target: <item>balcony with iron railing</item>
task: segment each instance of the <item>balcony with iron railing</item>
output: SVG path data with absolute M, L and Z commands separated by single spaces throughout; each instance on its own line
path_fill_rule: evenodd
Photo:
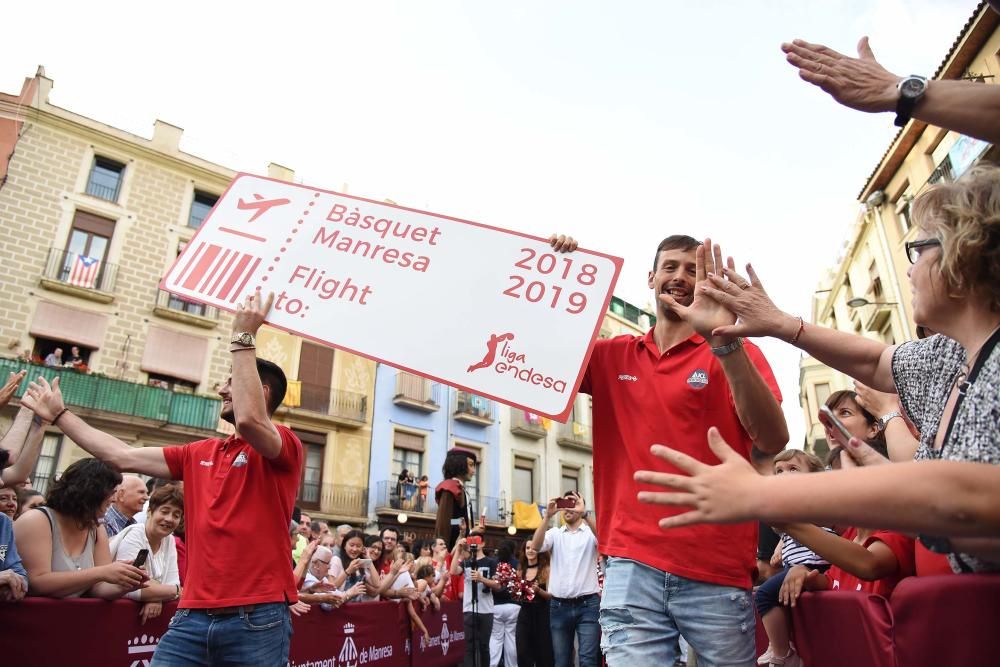
M 368 499 L 368 489 L 363 487 L 328 483 L 316 484 L 305 483 L 300 486 L 298 504 L 305 509 L 316 510 L 323 513 L 347 517 L 362 517 L 367 516 Z
M 346 391 L 315 383 L 301 382 L 300 397 L 300 403 L 296 409 L 331 417 L 340 423 L 352 426 L 361 426 L 366 422 L 367 412 L 367 396 L 361 393 Z
M 420 376 L 403 371 L 397 371 L 395 381 L 395 392 L 393 398 L 393 404 L 425 412 L 433 412 L 440 409 L 441 399 L 441 385 Z
M 163 425 L 174 425 L 214 432 L 218 423 L 220 408 L 220 400 L 198 395 L 179 393 L 157 387 L 82 372 L 67 368 L 57 368 L 11 359 L 0 359 L 0 377 L 7 377 L 7 373 L 25 369 L 29 378 L 45 377 L 49 381 L 60 376 L 60 388 L 66 405 L 158 422 Z M 22 397 L 28 386 L 23 382 L 16 395 Z
M 589 452 L 592 451 L 593 445 L 592 431 L 591 426 L 577 420 L 581 417 L 575 409 L 571 414 L 569 420 L 564 424 L 559 424 L 557 431 L 557 443 L 562 446 L 578 449 Z
M 437 512 L 433 484 L 429 487 L 426 499 L 422 497 L 416 484 L 399 484 L 397 479 L 376 482 L 375 512 L 394 513 L 404 512 L 433 515 Z M 505 497 L 480 496 L 478 500 L 473 497 L 474 514 L 477 518 L 485 505 L 487 522 L 502 523 L 508 519 L 507 503 Z
M 49 250 L 41 281 L 42 286 L 52 290 L 72 294 L 103 303 L 109 303 L 115 299 L 113 295 L 118 269 L 118 265 L 105 262 L 98 258 L 89 257 L 63 249 L 53 247 Z
M 510 408 L 511 417 L 510 430 L 512 434 L 534 439 L 539 440 L 546 438 L 547 430 L 541 417 L 517 408 Z
M 495 405 L 493 401 L 467 391 L 456 391 L 453 403 L 453 415 L 456 420 L 483 426 L 494 424 L 495 419 Z
M 165 319 L 169 319 L 204 328 L 215 328 L 219 319 L 219 310 L 214 307 L 182 298 L 164 290 L 158 289 L 153 313 Z

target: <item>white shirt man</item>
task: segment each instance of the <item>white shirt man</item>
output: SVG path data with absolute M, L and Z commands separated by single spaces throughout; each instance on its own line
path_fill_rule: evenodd
M 580 667 L 598 666 L 600 634 L 599 618 L 598 547 L 596 528 L 579 494 L 568 492 L 563 498 L 549 500 L 545 521 L 535 531 L 532 542 L 538 552 L 551 552 L 551 560 L 548 589 L 552 596 L 550 603 L 550 622 L 553 640 L 553 653 L 557 667 L 567 667 L 572 664 L 574 635 L 578 643 Z M 563 512 L 565 525 L 554 528 L 547 528 L 549 520 L 559 512 Z M 574 507 L 559 509 L 557 502 L 574 501 Z

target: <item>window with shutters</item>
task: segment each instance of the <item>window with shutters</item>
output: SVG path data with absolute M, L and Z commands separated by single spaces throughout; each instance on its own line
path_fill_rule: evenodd
M 327 414 L 330 412 L 332 375 L 334 355 L 334 350 L 325 346 L 303 341 L 300 356 L 298 379 L 301 383 L 301 409 Z
M 515 456 L 512 483 L 512 491 L 513 499 L 529 503 L 533 502 L 534 498 L 534 489 L 535 461 L 530 458 Z
M 303 507 L 318 509 L 321 501 L 323 460 L 326 446 L 326 438 L 324 434 L 304 431 L 296 429 L 295 433 L 303 444 L 303 455 L 304 463 L 297 501 Z

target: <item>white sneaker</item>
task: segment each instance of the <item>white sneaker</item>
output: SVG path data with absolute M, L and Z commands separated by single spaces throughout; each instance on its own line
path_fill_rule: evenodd
M 769 665 L 771 659 L 773 655 L 773 651 L 771 645 L 769 644 L 766 650 L 756 661 L 758 665 L 764 666 Z

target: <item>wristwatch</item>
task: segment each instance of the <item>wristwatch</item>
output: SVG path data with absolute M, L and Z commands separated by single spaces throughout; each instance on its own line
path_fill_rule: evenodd
M 744 339 L 739 337 L 727 345 L 716 347 L 712 347 L 711 351 L 715 356 L 720 357 L 725 356 L 743 347 L 744 343 Z
M 255 347 L 255 336 L 248 332 L 241 332 L 233 335 L 231 342 L 231 344 L 239 345 L 245 347 Z
M 879 421 L 883 429 L 884 429 L 890 420 L 894 418 L 903 416 L 899 411 L 892 411 L 882 416 Z
M 899 93 L 896 108 L 896 115 L 894 123 L 897 127 L 903 127 L 910 119 L 916 105 L 925 93 L 928 83 L 928 78 L 917 75 L 911 75 L 902 79 L 897 86 Z
M 922 545 L 929 550 L 935 553 L 942 554 L 954 553 L 954 549 L 948 537 L 939 537 L 923 535 L 919 535 L 918 538 Z

